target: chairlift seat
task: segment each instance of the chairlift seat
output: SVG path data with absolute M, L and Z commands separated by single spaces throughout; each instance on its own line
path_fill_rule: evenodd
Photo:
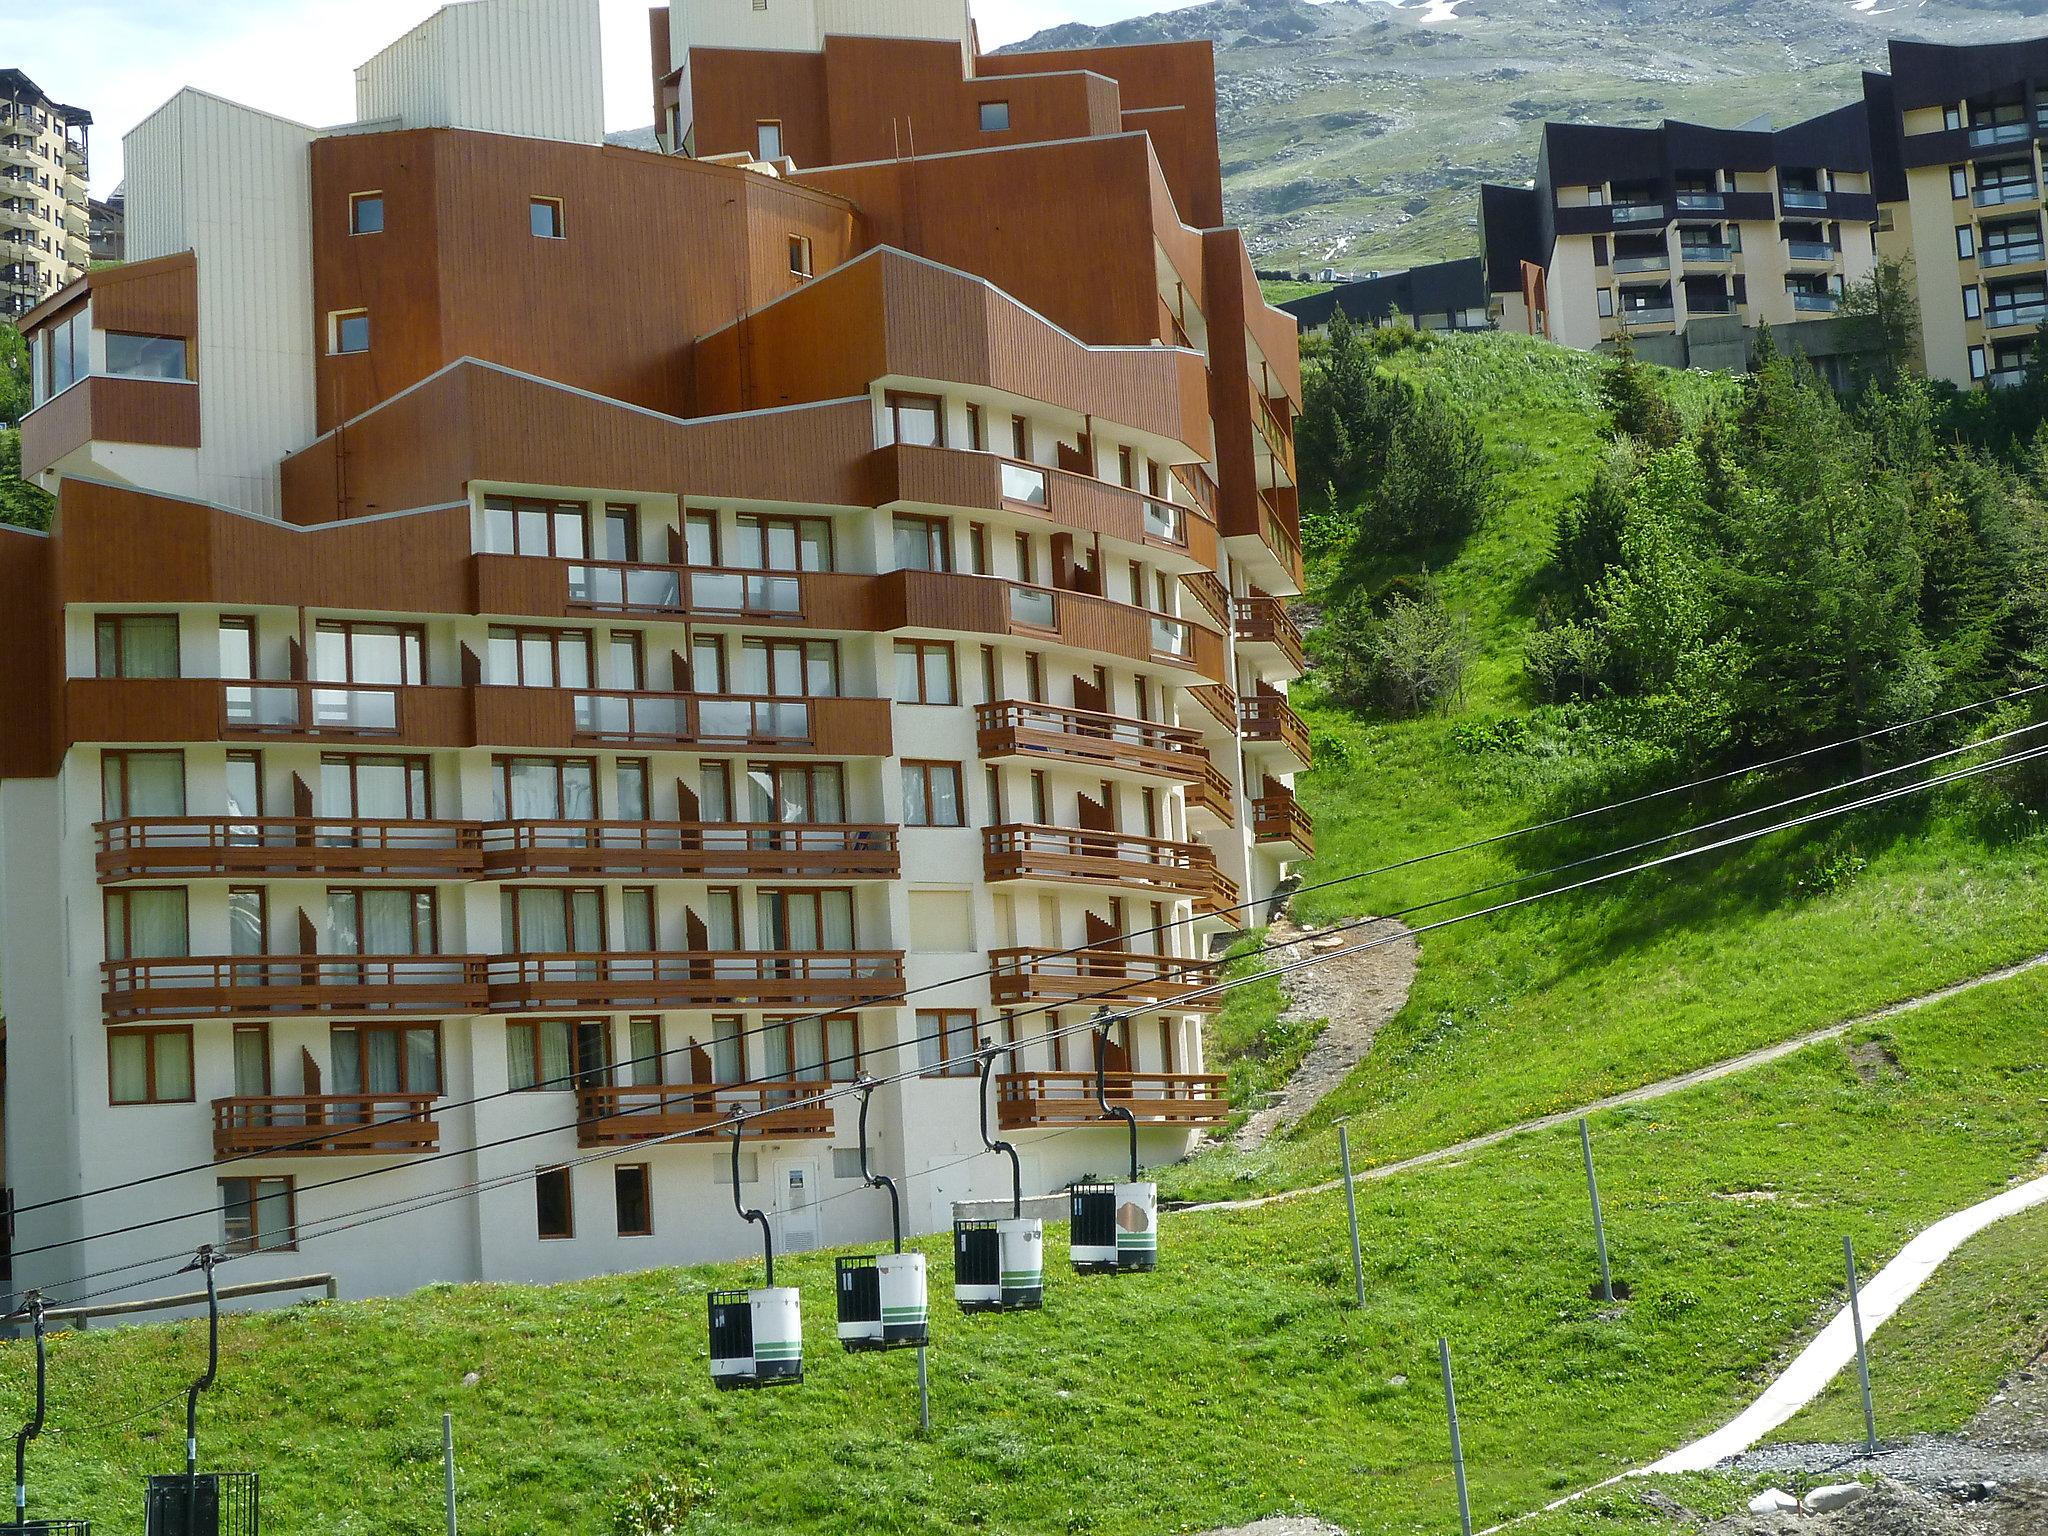
M 1157 1266 L 1157 1185 L 1150 1180 L 1075 1186 L 1071 1190 L 1070 1256 L 1075 1269 L 1084 1273 L 1151 1271 Z
M 1043 1306 L 1043 1223 L 1036 1216 L 993 1220 L 958 1220 L 955 1224 L 955 1300 L 963 1311 L 1036 1310 Z
M 796 1287 L 769 1287 L 743 1291 L 712 1292 L 708 1300 L 711 1374 L 716 1387 L 722 1390 L 796 1384 L 803 1379 L 800 1297 Z
M 851 1352 L 926 1346 L 929 1339 L 929 1302 L 926 1258 L 922 1253 L 892 1253 L 876 1256 L 841 1257 L 836 1263 L 838 1335 L 843 1346 Z
M 189 1477 L 184 1473 L 149 1476 L 146 1491 L 146 1536 L 259 1536 L 259 1479 L 256 1473 L 206 1472 Z

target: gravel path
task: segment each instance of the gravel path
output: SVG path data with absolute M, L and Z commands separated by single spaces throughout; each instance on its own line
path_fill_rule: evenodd
M 1269 1104 L 1256 1111 L 1232 1138 L 1237 1151 L 1250 1151 L 1302 1119 L 1364 1059 L 1379 1028 L 1403 1006 L 1413 985 L 1419 948 L 1412 938 L 1298 970 L 1280 979 L 1290 1004 L 1281 1017 L 1289 1022 L 1328 1021 L 1292 1076 Z M 1392 919 L 1340 933 L 1300 929 L 1283 916 L 1269 929 L 1268 942 L 1284 944 L 1274 958 L 1279 965 L 1307 959 L 1319 953 L 1407 931 Z

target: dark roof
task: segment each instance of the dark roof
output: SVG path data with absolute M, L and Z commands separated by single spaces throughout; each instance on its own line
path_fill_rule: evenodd
M 2019 42 L 1972 45 L 1955 45 L 1893 40 L 1888 47 L 1895 92 L 1895 112 L 1902 113 L 2022 86 L 2030 79 L 2048 75 L 2048 37 Z
M 1339 285 L 1325 292 L 1284 303 L 1278 307 L 1295 317 L 1303 329 L 1313 329 L 1329 322 L 1339 308 L 1354 319 L 1367 322 L 1385 321 L 1396 310 L 1407 316 L 1442 314 L 1486 307 L 1487 299 L 1480 258 L 1471 257 L 1413 268 L 1377 278 Z
M 75 125 L 91 125 L 91 114 L 79 108 L 58 103 L 50 99 L 32 79 L 17 68 L 0 69 L 0 93 L 16 99 L 29 98 L 41 103 L 53 114 L 67 123 Z
M 1538 189 L 1483 183 L 1480 189 L 1480 229 L 1487 287 L 1492 293 L 1520 292 L 1522 287 L 1521 264 L 1525 261 L 1543 265 L 1549 254 L 1542 235 Z
M 1872 191 L 1880 202 L 1904 202 L 1908 192 L 1903 156 L 1903 121 L 1896 107 L 1895 83 L 1889 75 L 1873 71 L 1864 73 L 1865 112 L 1870 138 Z

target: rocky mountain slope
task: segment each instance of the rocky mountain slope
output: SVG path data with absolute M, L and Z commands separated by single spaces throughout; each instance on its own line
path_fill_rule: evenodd
M 2048 33 L 2048 0 L 1500 0 L 1213 0 L 1099 27 L 1062 25 L 1014 45 L 1026 49 L 1210 38 L 1216 43 L 1227 199 L 1262 265 L 1387 269 L 1471 252 L 1480 180 L 1525 180 L 1533 173 L 1537 126 L 1545 118 L 1628 123 L 1678 117 L 1733 126 L 1765 113 L 1782 122 L 1831 108 L 1859 93 L 1861 70 L 1881 66 L 1891 36 L 1953 42 L 1987 42 Z

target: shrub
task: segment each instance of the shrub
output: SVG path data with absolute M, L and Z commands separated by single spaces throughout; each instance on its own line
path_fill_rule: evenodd
M 1683 436 L 1683 426 L 1677 413 L 1665 397 L 1653 371 L 1639 361 L 1625 332 L 1619 339 L 1611 361 L 1601 380 L 1601 397 L 1610 414 L 1612 429 L 1618 437 L 1635 438 L 1656 449 L 1671 447 Z
M 612 1536 L 680 1536 L 686 1520 L 710 1495 L 710 1486 L 701 1478 L 692 1474 L 679 1479 L 664 1472 L 645 1479 L 615 1505 L 611 1523 Z
M 1459 700 L 1472 646 L 1467 617 L 1448 608 L 1433 584 L 1425 584 L 1416 595 L 1398 591 L 1387 597 L 1378 613 L 1355 599 L 1327 615 L 1316 636 L 1318 659 L 1331 695 L 1355 708 L 1372 709 L 1396 718 L 1412 718 Z

